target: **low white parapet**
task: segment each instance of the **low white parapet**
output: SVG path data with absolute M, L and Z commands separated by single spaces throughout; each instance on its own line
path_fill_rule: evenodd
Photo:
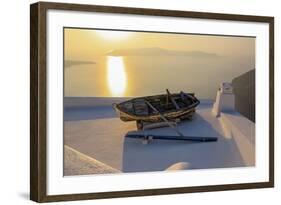
M 221 123 L 224 133 L 225 137 L 228 139 L 233 139 L 236 144 L 239 151 L 244 162 L 246 166 L 255 166 L 255 123 L 254 123 L 235 111 L 235 96 L 233 93 L 232 85 L 229 83 L 222 83 L 220 88 L 217 92 L 216 100 L 213 106 L 212 113 L 216 116 L 214 117 L 219 117 L 219 122 Z
M 243 116 L 236 112 L 230 113 L 226 113 L 222 112 L 220 115 L 220 121 L 222 124 L 224 132 L 227 138 L 235 139 L 234 140 L 238 148 L 244 162 L 246 166 L 254 166 L 255 164 L 255 123 L 254 123 Z

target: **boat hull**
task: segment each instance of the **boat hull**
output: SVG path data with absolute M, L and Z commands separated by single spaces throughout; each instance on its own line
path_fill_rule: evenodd
M 147 115 L 137 115 L 135 114 L 122 109 L 122 105 L 131 102 L 136 99 L 153 99 L 162 98 L 166 95 L 159 95 L 157 96 L 150 96 L 141 98 L 137 98 L 118 104 L 113 104 L 113 106 L 121 120 L 125 122 L 130 121 L 154 122 L 158 122 L 163 121 L 161 115 L 165 117 L 168 121 L 181 120 L 188 119 L 192 118 L 192 117 L 195 112 L 195 107 L 201 102 L 193 96 L 192 97 L 193 101 L 192 102 L 189 106 L 178 109 L 168 110 L 160 113 L 156 113 Z
M 160 115 L 160 114 L 153 115 L 149 116 L 137 116 L 129 114 L 126 113 L 121 111 L 115 107 L 115 109 L 120 119 L 125 122 L 128 121 L 138 121 L 138 120 L 146 122 L 158 122 L 163 121 Z M 177 119 L 178 119 L 182 120 L 191 118 L 195 112 L 195 108 L 191 108 L 193 109 L 190 109 L 167 113 L 164 113 L 163 116 L 168 120 L 173 121 Z

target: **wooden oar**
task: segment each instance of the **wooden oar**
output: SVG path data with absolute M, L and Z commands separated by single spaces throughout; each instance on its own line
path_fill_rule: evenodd
M 159 111 L 149 102 L 146 99 L 145 101 L 149 107 L 159 114 L 162 120 L 163 119 L 179 136 L 180 137 L 174 136 L 166 136 L 152 135 L 148 135 L 154 139 L 158 139 L 175 140 L 184 140 L 197 141 L 206 142 L 217 141 L 217 137 L 208 137 L 190 136 L 184 136 L 178 129 L 178 128 L 168 121 L 166 117 Z M 146 137 L 140 134 L 128 134 L 125 136 L 133 138 L 139 138 Z
M 210 142 L 217 141 L 217 137 L 208 137 L 190 136 L 180 136 L 162 135 L 158 135 L 152 134 L 146 135 L 135 133 L 129 133 L 125 136 L 129 138 L 142 139 L 153 140 L 151 139 L 169 140 L 178 140 L 187 141 L 204 142 Z
M 169 126 L 170 127 L 180 136 L 183 137 L 185 136 L 178 130 L 178 128 L 168 121 L 164 115 L 154 107 L 151 103 L 146 100 L 145 101 L 149 107 L 159 114 L 162 120 L 164 120 Z
M 168 89 L 166 89 L 167 95 L 169 99 L 170 99 L 172 103 L 178 111 L 179 108 L 180 109 L 179 105 L 178 105 L 171 94 Z

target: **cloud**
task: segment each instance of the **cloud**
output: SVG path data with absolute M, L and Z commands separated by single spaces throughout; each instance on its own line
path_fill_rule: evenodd
M 95 64 L 97 63 L 93 61 L 86 61 L 72 60 L 65 60 L 64 64 L 65 68 L 68 68 L 72 66 L 80 65 Z
M 107 55 L 112 56 L 177 56 L 198 57 L 217 57 L 219 56 L 215 53 L 210 53 L 197 50 L 190 51 L 176 50 L 171 50 L 155 47 L 150 47 L 152 48 L 148 48 L 128 49 L 116 49 L 111 51 L 107 53 Z

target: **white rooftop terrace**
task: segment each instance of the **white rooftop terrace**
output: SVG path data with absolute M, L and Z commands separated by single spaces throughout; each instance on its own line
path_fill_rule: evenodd
M 255 166 L 255 124 L 231 108 L 231 99 L 229 102 L 230 93 L 224 93 L 222 89 L 218 94 L 215 105 L 213 101 L 202 100 L 196 111 L 192 121 L 184 121 L 178 124 L 179 129 L 185 136 L 212 137 L 216 137 L 219 139 L 214 142 L 196 142 L 165 140 L 154 140 L 148 144 L 143 144 L 142 140 L 129 138 L 124 137 L 129 131 L 136 131 L 135 122 L 122 122 L 116 115 L 111 105 L 92 107 L 81 107 L 69 108 L 65 111 L 64 120 L 64 144 L 81 153 L 114 169 L 124 172 L 163 171 L 171 167 L 183 169 L 227 168 L 232 167 Z M 175 131 L 168 127 L 150 130 L 146 130 L 147 134 L 164 135 L 176 135 Z M 187 165 L 189 166 L 172 166 L 178 163 Z M 85 174 L 90 174 L 88 169 Z M 88 100 L 83 99 L 84 104 Z M 94 169 L 92 173 L 96 173 Z

